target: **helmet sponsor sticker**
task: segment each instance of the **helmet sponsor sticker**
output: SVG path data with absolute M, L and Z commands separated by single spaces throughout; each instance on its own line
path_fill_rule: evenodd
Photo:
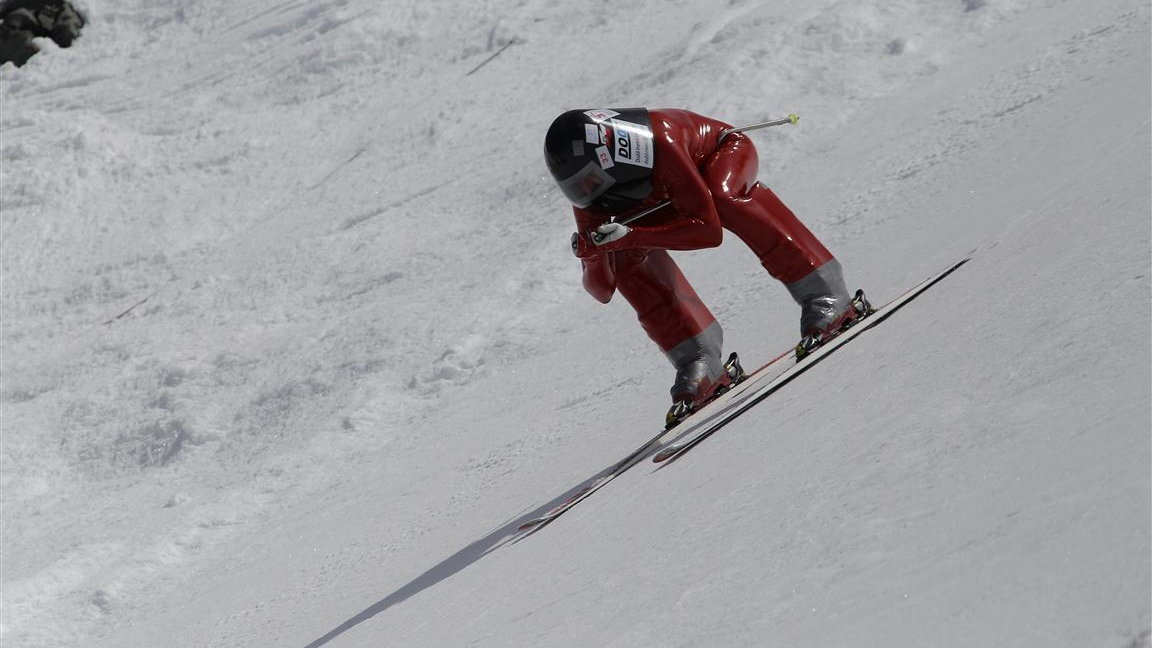
M 585 138 L 588 143 L 596 145 L 602 144 L 603 142 L 601 138 L 601 127 L 594 124 L 585 124 Z
M 605 170 L 610 168 L 615 165 L 609 150 L 606 146 L 600 146 L 595 151 L 601 166 Z
M 608 109 L 591 109 L 583 113 L 596 122 L 603 122 L 620 114 L 619 112 Z
M 613 120 L 611 124 L 612 128 L 612 139 L 611 143 L 615 161 L 619 163 L 625 163 L 647 168 L 653 168 L 653 142 L 651 130 L 645 126 L 628 122 Z
M 566 179 L 558 182 L 559 187 L 573 205 L 583 208 L 587 207 L 597 198 L 602 195 L 615 184 L 615 180 L 595 163 L 589 161 L 582 169 Z
M 572 149 L 572 153 L 573 157 L 580 157 L 584 155 L 584 143 L 580 140 L 571 140 Z

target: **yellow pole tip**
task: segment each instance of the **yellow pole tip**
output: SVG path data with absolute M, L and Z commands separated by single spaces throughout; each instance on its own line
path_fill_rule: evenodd
M 799 115 L 795 113 L 793 113 L 788 116 L 790 123 L 794 125 L 798 123 L 799 119 Z

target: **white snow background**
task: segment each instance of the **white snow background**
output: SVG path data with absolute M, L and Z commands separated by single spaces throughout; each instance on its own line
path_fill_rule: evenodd
M 633 2 L 342 0 L 85 0 L 90 23 L 71 50 L 46 46 L 24 69 L 0 69 L 2 155 L 2 603 L 0 640 L 5 648 L 516 646 L 1063 647 L 1148 648 L 1150 629 L 1150 228 L 1150 7 L 1146 0 L 640 0 Z M 799 112 L 800 124 L 756 132 L 762 177 L 842 259 L 851 282 L 882 302 L 975 249 L 971 263 L 666 469 L 645 462 L 524 543 L 499 546 L 510 528 L 630 451 L 660 427 L 672 371 L 620 299 L 605 307 L 583 293 L 568 243 L 573 219 L 542 165 L 542 136 L 555 114 L 572 107 L 685 107 L 739 124 Z M 733 235 L 718 249 L 675 255 L 727 330 L 727 345 L 754 367 L 796 342 L 799 310 Z

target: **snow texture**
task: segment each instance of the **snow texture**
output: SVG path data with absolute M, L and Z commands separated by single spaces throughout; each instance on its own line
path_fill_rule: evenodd
M 45 47 L 24 69 L 0 69 L 2 373 L 0 377 L 1 641 L 6 648 L 505 646 L 1008 646 L 1148 648 L 1152 629 L 1150 558 L 1152 387 L 1150 7 L 1146 0 L 639 0 L 632 2 L 461 1 L 86 0 L 90 23 L 72 49 Z M 554 115 L 572 107 L 685 107 L 739 124 L 799 113 L 800 124 L 757 132 L 762 177 L 841 258 L 850 282 L 881 302 L 975 249 L 972 263 L 666 469 L 641 465 L 526 542 L 501 544 L 518 520 L 546 508 L 649 437 L 661 422 L 673 373 L 619 300 L 605 307 L 584 294 L 567 244 L 573 221 L 541 162 L 542 136 Z M 798 309 L 733 236 L 719 249 L 675 255 L 726 328 L 726 342 L 753 367 L 796 342 Z

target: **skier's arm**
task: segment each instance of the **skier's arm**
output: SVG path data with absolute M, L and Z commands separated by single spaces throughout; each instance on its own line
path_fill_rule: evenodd
M 612 254 L 601 254 L 594 257 L 581 259 L 583 271 L 583 285 L 586 291 L 601 303 L 608 303 L 614 295 L 616 284 L 616 279 Z
M 573 235 L 572 244 L 573 253 L 581 260 L 583 274 L 582 281 L 585 290 L 601 303 L 608 303 L 614 295 L 616 283 L 613 255 L 592 244 L 586 233 L 594 230 L 596 226 L 604 222 L 606 217 L 589 210 L 574 208 L 574 214 L 579 232 Z

